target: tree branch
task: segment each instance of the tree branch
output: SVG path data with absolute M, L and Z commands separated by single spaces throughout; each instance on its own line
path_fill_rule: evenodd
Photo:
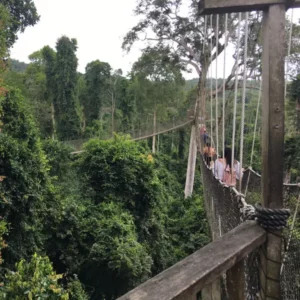
M 190 60 L 180 59 L 181 62 L 192 65 L 196 70 L 197 73 L 200 77 L 201 75 L 201 71 L 199 66 L 194 62 Z

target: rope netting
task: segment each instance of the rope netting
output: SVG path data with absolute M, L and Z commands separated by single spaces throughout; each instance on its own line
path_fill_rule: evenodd
M 252 80 L 253 88 L 257 92 L 251 97 L 257 100 L 252 102 L 247 80 L 247 57 L 248 27 L 248 14 L 243 18 L 238 14 L 240 26 L 237 27 L 237 50 L 243 42 L 243 62 L 239 63 L 240 55 L 238 49 L 235 56 L 237 59 L 233 86 L 234 94 L 230 105 L 224 106 L 229 96 L 224 87 L 224 68 L 223 72 L 223 103 L 218 103 L 218 97 L 212 98 L 213 89 L 219 90 L 212 83 L 211 77 L 210 94 L 206 110 L 211 119 L 207 123 L 207 131 L 211 135 L 205 139 L 216 151 L 215 160 L 219 157 L 224 157 L 224 147 L 231 139 L 232 155 L 232 170 L 234 160 L 239 150 L 239 161 L 250 166 L 243 173 L 241 181 L 237 181 L 234 187 L 229 187 L 215 177 L 213 164 L 207 165 L 207 159 L 200 153 L 200 163 L 204 193 L 205 205 L 213 241 L 236 227 L 253 215 L 255 211 L 254 205 L 262 202 L 262 194 L 261 175 L 253 170 L 251 166 L 260 164 L 255 162 L 254 147 L 259 140 L 260 125 L 261 121 L 260 113 L 261 93 L 261 80 Z M 288 221 L 288 226 L 283 232 L 283 261 L 281 270 L 282 300 L 300 300 L 300 184 L 283 184 L 283 197 L 284 207 L 290 210 L 290 217 Z M 259 256 L 258 250 L 251 253 L 245 261 L 245 298 L 250 300 L 259 299 Z M 226 275 L 222 279 L 222 299 L 230 299 L 226 286 Z M 288 53 L 290 53 L 292 35 L 289 31 L 289 42 Z M 198 148 L 202 150 L 207 145 L 201 144 Z M 215 46 L 210 42 L 211 54 Z M 247 152 L 251 152 L 250 156 L 245 159 Z M 227 17 L 223 28 L 227 28 Z M 238 88 L 241 81 L 244 88 Z M 200 138 L 202 144 L 204 142 L 203 137 Z M 242 33 L 244 38 L 242 43 L 241 39 Z M 213 21 L 209 21 L 212 28 Z M 218 111 L 222 111 L 221 118 Z M 226 37 L 227 31 L 222 34 Z M 251 125 L 246 127 L 246 123 Z M 253 139 L 248 137 L 252 135 Z M 248 110 L 252 107 L 252 111 Z
M 165 121 L 157 121 L 154 131 L 153 126 L 149 126 L 149 123 L 141 124 L 140 129 L 135 129 L 125 132 L 123 130 L 116 128 L 115 132 L 125 134 L 130 136 L 132 140 L 141 140 L 145 139 L 150 138 L 154 135 L 158 135 L 170 132 L 184 127 L 192 123 L 194 119 L 193 115 L 194 113 L 192 109 L 186 111 L 186 115 L 180 116 L 171 120 Z M 112 138 L 111 134 L 103 133 L 97 136 L 93 136 L 88 138 L 78 139 L 76 140 L 64 141 L 64 143 L 72 147 L 76 151 L 81 151 L 83 147 L 84 143 L 86 143 L 89 139 L 94 138 L 98 138 L 102 140 L 107 140 Z

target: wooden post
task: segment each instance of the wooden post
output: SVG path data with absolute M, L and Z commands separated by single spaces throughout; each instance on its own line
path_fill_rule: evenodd
M 284 70 L 285 46 L 285 15 L 286 7 L 282 3 L 281 5 L 272 5 L 264 12 L 263 29 L 263 81 L 262 132 L 262 188 L 263 196 L 262 203 L 264 207 L 273 208 L 283 208 L 283 172 L 284 138 L 284 89 L 285 85 Z M 260 276 L 261 282 L 261 296 L 262 300 L 277 299 L 281 299 L 280 276 L 280 271 L 282 259 L 282 244 L 281 231 L 268 233 L 267 243 L 263 247 L 260 254 L 261 260 Z
M 202 298 L 200 299 L 205 300 L 221 300 L 221 290 L 220 279 L 217 279 L 216 281 L 208 285 L 202 290 L 201 294 Z
M 245 298 L 245 293 L 244 295 L 245 289 L 245 275 L 244 260 L 240 261 L 242 262 L 237 263 L 234 267 L 227 271 L 226 281 L 227 285 L 228 294 L 230 297 L 230 299 L 240 300 L 244 300 Z
M 191 128 L 191 132 L 189 148 L 189 153 L 187 171 L 186 177 L 185 192 L 185 198 L 192 196 L 193 190 L 195 173 L 196 161 L 197 152 L 196 137 L 196 129 L 194 123 Z

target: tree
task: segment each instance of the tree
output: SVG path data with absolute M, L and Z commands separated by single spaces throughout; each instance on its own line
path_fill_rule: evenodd
M 94 212 L 99 211 L 93 214 L 88 223 L 88 227 L 93 237 L 93 242 L 87 250 L 81 271 L 81 278 L 84 283 L 95 288 L 92 299 L 102 299 L 113 300 L 125 293 L 132 288 L 146 280 L 150 274 L 151 270 L 152 260 L 145 245 L 138 241 L 138 237 L 134 223 L 134 217 L 127 212 L 123 210 L 121 205 L 116 203 L 111 202 L 109 203 L 103 203 L 94 208 Z
M 0 290 L 1 299 L 13 299 L 20 300 L 35 299 L 64 300 L 68 300 L 69 298 L 68 292 L 59 285 L 57 281 L 62 278 L 62 275 L 57 275 L 54 271 L 52 265 L 47 257 L 41 257 L 36 254 L 35 253 L 29 263 L 23 260 L 16 264 L 16 272 L 9 272 L 7 273 L 4 285 Z
M 115 117 L 116 103 L 120 95 L 120 89 L 119 89 L 121 78 L 122 80 L 121 74 L 122 76 L 122 70 L 120 69 L 114 72 L 110 78 L 109 83 L 108 93 L 110 97 L 111 101 L 111 131 L 112 137 L 115 130 Z
M 7 239 L 10 246 L 3 251 L 3 256 L 5 260 L 5 267 L 9 267 L 13 265 L 22 258 L 29 258 L 34 252 L 39 250 L 42 244 L 44 238 L 43 231 L 43 223 L 42 219 L 47 215 L 47 206 L 51 207 L 53 205 L 52 190 L 52 186 L 49 179 L 47 161 L 45 155 L 42 150 L 36 127 L 25 103 L 24 98 L 20 96 L 20 93 L 14 90 L 9 90 L 5 96 L 0 97 L 0 116 L 2 125 L 2 131 L 0 135 L 0 155 L 2 174 L 6 177 L 0 186 L 1 207 L 2 215 L 5 220 L 9 225 L 10 234 Z
M 86 93 L 86 101 L 87 102 L 83 103 L 85 115 L 86 115 L 87 125 L 91 125 L 92 121 L 97 120 L 102 121 L 104 110 L 104 108 L 107 103 L 108 96 L 109 82 L 111 75 L 111 66 L 107 63 L 97 60 L 87 64 L 85 76 L 87 92 Z
M 47 100 L 47 78 L 45 72 L 45 63 L 43 58 L 42 51 L 37 51 L 28 56 L 31 62 L 26 69 L 24 76 L 24 82 L 26 89 L 23 93 L 31 107 L 31 110 L 36 122 L 39 126 L 40 132 L 42 137 L 46 137 L 51 136 L 52 130 L 50 106 Z
M 216 34 L 216 16 L 213 17 L 213 26 L 210 30 L 209 34 L 204 30 L 205 26 L 205 17 L 199 16 L 198 7 L 198 1 L 193 0 L 186 15 L 182 13 L 185 4 L 180 0 L 163 1 L 149 0 L 139 0 L 135 10 L 135 14 L 144 18 L 135 26 L 131 30 L 125 37 L 123 44 L 123 48 L 129 51 L 134 42 L 141 40 L 145 40 L 149 42 L 152 47 L 168 48 L 172 57 L 178 59 L 184 66 L 193 66 L 199 77 L 199 81 L 202 77 L 202 84 L 199 83 L 198 93 L 200 93 L 200 88 L 203 88 L 207 75 L 208 68 L 213 60 L 215 60 L 217 53 L 221 54 L 224 48 L 224 40 L 221 44 L 221 38 L 224 32 L 224 16 L 220 16 L 220 25 L 219 32 Z M 229 29 L 233 32 L 236 25 L 235 16 L 233 14 L 233 18 L 229 18 Z M 211 52 L 208 46 L 212 42 L 213 49 L 218 48 L 218 51 Z M 234 76 L 235 66 L 226 83 Z M 216 45 L 217 41 L 218 34 L 218 45 Z M 226 39 L 229 39 L 229 34 Z
M 166 116 L 178 113 L 176 105 L 179 101 L 178 100 L 183 97 L 182 90 L 184 84 L 184 80 L 181 74 L 181 68 L 177 60 L 170 59 L 169 55 L 170 53 L 168 49 L 157 49 L 148 48 L 144 52 L 140 59 L 135 63 L 132 69 L 132 74 L 134 78 L 136 92 L 139 99 L 139 107 L 141 112 L 151 112 L 153 116 L 153 133 L 156 133 L 157 123 L 158 119 L 166 117 Z M 152 144 L 152 152 L 156 152 L 156 137 L 153 135 Z
M 120 125 L 121 131 L 119 128 L 118 132 L 130 133 L 134 128 L 136 121 L 137 114 L 136 99 L 134 92 L 134 90 L 130 88 L 130 86 L 132 82 L 126 78 L 122 78 L 119 85 L 119 95 L 117 108 L 121 112 L 120 121 Z
M 5 43 L 7 48 L 11 47 L 17 39 L 17 34 L 24 31 L 26 27 L 35 25 L 39 21 L 39 17 L 34 3 L 32 0 L 17 0 L 13 1 L 9 0 L 2 0 L 1 5 L 5 7 L 8 12 L 10 16 L 10 23 L 6 27 L 7 35 Z
M 60 139 L 66 140 L 77 137 L 79 133 L 80 123 L 76 110 L 77 102 L 78 102 L 77 87 L 78 78 L 77 69 L 78 61 L 76 56 L 77 44 L 76 40 L 63 36 L 57 41 L 56 48 L 57 52 L 56 56 L 55 79 L 55 99 L 54 106 L 56 118 L 56 125 L 58 137 Z
M 55 104 L 56 98 L 58 95 L 56 93 L 57 89 L 56 82 L 56 74 L 57 70 L 56 59 L 56 53 L 51 47 L 47 46 L 46 46 L 41 50 L 42 58 L 43 56 L 44 71 L 46 75 L 46 85 L 47 91 L 45 97 L 46 95 L 47 104 L 50 106 L 51 110 L 51 123 L 52 127 L 50 132 L 53 139 L 54 139 L 56 134 L 55 109 Z

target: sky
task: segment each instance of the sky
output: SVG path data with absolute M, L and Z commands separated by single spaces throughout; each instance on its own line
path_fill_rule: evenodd
M 137 23 L 138 19 L 134 16 L 133 11 L 137 0 L 116 0 L 112 1 L 102 0 L 34 0 L 39 14 L 41 17 L 39 23 L 33 27 L 28 27 L 24 33 L 19 35 L 19 38 L 11 51 L 11 57 L 28 63 L 28 56 L 32 53 L 42 48 L 43 46 L 48 45 L 54 48 L 58 38 L 65 35 L 71 38 L 76 38 L 78 42 L 78 47 L 77 56 L 79 60 L 79 71 L 84 72 L 86 64 L 97 59 L 107 62 L 115 69 L 121 68 L 125 73 L 129 71 L 133 62 L 139 57 L 140 53 L 139 48 L 135 47 L 129 54 L 125 53 L 121 48 L 123 38 L 128 31 Z
M 76 38 L 78 42 L 78 47 L 77 56 L 79 60 L 78 70 L 83 73 L 87 64 L 92 61 L 97 59 L 109 63 L 113 69 L 122 69 L 124 76 L 129 72 L 133 63 L 138 59 L 141 54 L 142 44 L 137 44 L 128 54 L 121 49 L 123 38 L 126 34 L 139 20 L 133 13 L 137 0 L 116 0 L 112 1 L 104 0 L 34 0 L 36 7 L 41 18 L 38 24 L 33 27 L 26 28 L 25 33 L 19 34 L 19 39 L 11 50 L 11 57 L 24 62 L 28 62 L 28 56 L 46 45 L 48 45 L 54 48 L 58 38 L 65 35 L 71 38 Z M 234 49 L 228 49 L 226 60 L 226 76 L 230 73 L 231 67 L 233 64 L 232 54 Z M 223 56 L 221 55 L 218 60 L 218 77 L 223 76 Z M 295 9 L 293 19 L 295 21 L 300 18 L 300 9 Z M 183 74 L 187 79 L 197 77 L 197 73 Z M 216 66 L 214 62 L 211 67 L 214 75 L 216 72 Z

